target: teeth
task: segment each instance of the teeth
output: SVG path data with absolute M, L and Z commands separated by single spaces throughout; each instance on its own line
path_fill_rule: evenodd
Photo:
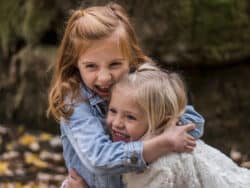
M 123 135 L 119 133 L 116 133 L 116 135 L 123 137 Z
M 102 89 L 107 89 L 109 87 L 97 86 Z
M 120 137 L 122 137 L 127 138 L 128 136 L 124 134 L 116 132 L 114 132 L 115 134 L 116 135 Z
M 97 86 L 96 87 L 102 90 L 109 90 L 109 87 L 105 87 Z

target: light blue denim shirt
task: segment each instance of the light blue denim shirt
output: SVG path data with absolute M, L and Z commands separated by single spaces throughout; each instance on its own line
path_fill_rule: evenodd
M 133 171 L 141 171 L 146 168 L 146 164 L 142 157 L 143 143 L 139 141 L 127 143 L 123 142 L 112 142 L 107 132 L 107 128 L 105 122 L 105 115 L 100 106 L 107 105 L 105 101 L 98 96 L 95 96 L 83 86 L 81 86 L 81 94 L 89 100 L 77 103 L 74 107 L 74 111 L 69 120 L 62 120 L 60 123 L 62 144 L 63 146 L 63 153 L 66 165 L 68 169 L 74 168 L 84 179 L 90 188 L 122 188 L 123 186 L 120 174 Z M 197 128 L 190 132 L 195 138 L 199 138 L 203 135 L 204 120 L 193 108 L 192 106 L 187 106 L 186 112 L 180 119 L 183 124 L 191 122 L 196 124 Z

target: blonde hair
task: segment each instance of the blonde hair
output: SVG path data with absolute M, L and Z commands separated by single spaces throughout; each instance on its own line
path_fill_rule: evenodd
M 111 3 L 105 6 L 96 6 L 83 9 L 75 10 L 72 14 L 68 21 L 63 38 L 59 47 L 58 57 L 54 67 L 54 71 L 48 98 L 49 103 L 48 114 L 52 114 L 58 122 L 61 117 L 67 119 L 72 114 L 75 102 L 80 99 L 79 85 L 82 80 L 76 65 L 79 55 L 85 51 L 93 41 L 103 39 L 114 34 L 118 36 L 118 43 L 122 53 L 128 60 L 130 64 L 130 67 L 135 67 L 142 62 L 150 60 L 143 52 L 139 46 L 136 38 L 134 30 L 123 8 L 117 4 Z M 64 100 L 67 95 L 67 102 Z
M 131 90 L 131 95 L 133 99 L 140 107 L 145 112 L 148 124 L 148 129 L 146 135 L 158 134 L 168 127 L 171 121 L 176 118 L 180 116 L 184 111 L 187 101 L 185 86 L 179 75 L 177 73 L 165 72 L 161 70 L 153 64 L 146 63 L 140 66 L 136 72 L 124 77 L 113 88 L 120 87 Z

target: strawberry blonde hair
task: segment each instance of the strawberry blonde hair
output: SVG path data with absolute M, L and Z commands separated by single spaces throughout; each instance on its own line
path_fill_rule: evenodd
M 187 104 L 187 99 L 185 86 L 179 75 L 177 73 L 169 72 L 165 72 L 161 70 L 152 63 L 145 63 L 140 66 L 135 72 L 125 76 L 115 85 L 113 89 L 118 88 L 125 89 L 131 91 L 131 100 L 137 103 L 144 112 L 147 119 L 148 125 L 148 129 L 145 135 L 150 136 L 161 132 L 168 127 L 172 120 L 179 117 L 184 111 Z
M 82 83 L 81 77 L 76 65 L 80 54 L 84 53 L 91 44 L 91 42 L 109 37 L 114 34 L 118 36 L 118 43 L 124 57 L 128 59 L 131 68 L 134 68 L 142 62 L 151 61 L 143 52 L 139 46 L 137 40 L 134 30 L 123 8 L 119 4 L 111 3 L 104 6 L 95 6 L 84 9 L 80 9 L 73 11 L 73 12 L 67 23 L 64 35 L 60 45 L 56 62 L 54 65 L 54 70 L 48 97 L 49 104 L 48 111 L 48 115 L 52 114 L 57 121 L 62 117 L 66 119 L 72 114 L 75 102 L 81 99 L 79 89 L 81 81 Z M 64 100 L 67 96 L 67 101 Z

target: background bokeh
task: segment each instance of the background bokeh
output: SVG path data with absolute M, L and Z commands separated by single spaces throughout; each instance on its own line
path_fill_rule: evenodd
M 250 1 L 246 0 L 161 0 L 154 1 L 144 0 L 117 0 L 116 2 L 124 6 L 130 16 L 135 28 L 138 38 L 146 53 L 162 66 L 180 72 L 184 77 L 191 92 L 192 101 L 197 111 L 201 113 L 206 120 L 204 139 L 207 143 L 217 147 L 229 155 L 235 154 L 240 156 L 239 163 L 249 160 L 250 150 L 249 144 L 250 138 L 250 86 L 249 82 L 250 78 Z M 56 137 L 59 133 L 59 126 L 51 119 L 46 118 L 47 98 L 48 85 L 51 78 L 51 72 L 47 69 L 55 59 L 58 45 L 62 37 L 66 21 L 70 14 L 70 10 L 76 9 L 80 6 L 85 7 L 92 5 L 102 5 L 109 1 L 101 0 L 11 0 L 0 0 L 0 115 L 0 123 L 3 130 L 0 129 L 0 135 L 9 135 L 0 139 L 0 155 L 8 151 L 7 144 L 11 142 L 11 138 L 22 137 L 26 132 L 44 131 L 49 132 Z M 5 180 L 8 175 L 4 174 L 1 180 L 1 162 L 0 165 L 0 181 L 9 181 L 14 179 Z M 39 145 L 45 141 L 35 140 Z M 41 136 L 41 132 L 35 133 Z M 16 147 L 21 148 L 18 143 Z M 0 156 L 0 160 L 4 161 Z

